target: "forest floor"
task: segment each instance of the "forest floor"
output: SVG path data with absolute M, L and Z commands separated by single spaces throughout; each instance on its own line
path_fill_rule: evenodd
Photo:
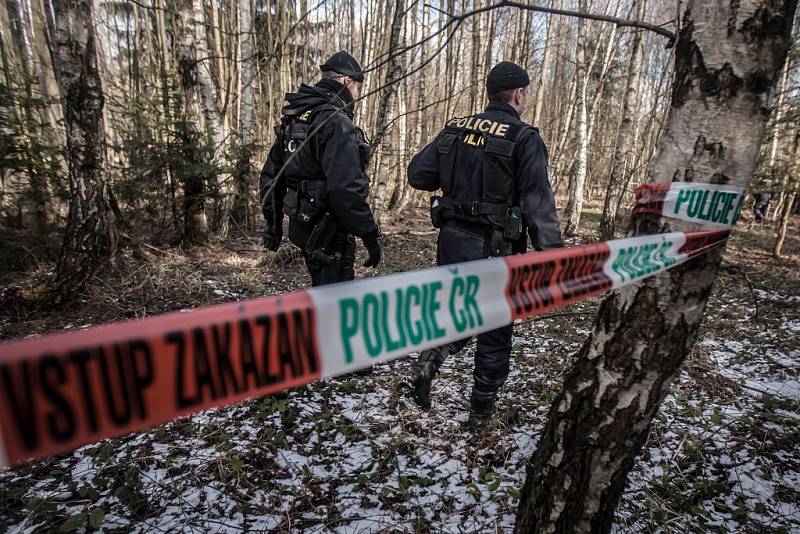
M 366 532 L 510 532 L 527 465 L 563 376 L 587 335 L 600 299 L 595 298 L 516 325 L 512 371 L 499 403 L 498 414 L 519 412 L 513 423 L 499 416 L 487 433 L 472 435 L 461 430 L 468 411 L 473 347 L 449 359 L 434 387 L 434 408 L 422 413 L 404 394 L 400 383 L 410 375 L 410 358 L 377 366 L 370 377 L 330 379 L 288 392 L 206 412 L 139 433 L 91 445 L 66 455 L 0 471 L 0 533 L 102 529 L 109 532 L 193 531 Z M 772 229 L 739 227 L 734 234 L 712 295 L 698 343 L 678 375 L 635 466 L 615 519 L 618 532 L 800 532 L 800 220 L 794 219 L 782 260 L 771 258 Z M 221 242 L 191 253 L 148 245 L 121 248 L 111 266 L 94 281 L 81 302 L 63 311 L 31 305 L 57 251 L 57 245 L 35 245 L 19 235 L 0 236 L 0 340 L 300 289 L 308 283 L 301 259 L 287 246 L 273 256 L 261 250 L 256 235 Z M 435 260 L 435 236 L 420 212 L 386 225 L 385 261 L 376 272 L 358 267 L 358 277 L 429 267 Z M 589 210 L 579 242 L 592 240 L 599 215 Z

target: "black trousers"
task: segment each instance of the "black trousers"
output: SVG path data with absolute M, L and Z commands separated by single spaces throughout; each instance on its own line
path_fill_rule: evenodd
M 305 251 L 307 243 L 314 229 L 314 224 L 306 223 L 295 217 L 289 217 L 288 239 L 303 251 L 304 259 L 312 281 L 312 286 L 317 286 L 353 280 L 354 276 L 355 250 L 356 246 L 354 236 L 345 232 L 337 232 L 324 249 L 324 254 L 331 260 L 328 264 L 317 257 L 312 256 Z
M 474 372 L 474 392 L 487 395 L 495 394 L 507 379 L 510 368 L 510 357 L 512 346 L 513 325 L 512 324 L 478 335 Z M 446 225 L 439 233 L 437 263 L 444 265 L 487 258 L 486 237 L 481 235 Z M 462 349 L 472 338 L 467 338 L 451 344 L 451 351 L 456 352 Z
M 352 235 L 344 233 L 338 233 L 326 249 L 326 253 L 332 260 L 330 264 L 326 264 L 318 259 L 310 256 L 304 251 L 304 257 L 306 265 L 312 280 L 312 286 L 317 286 L 354 280 L 355 247 L 355 240 Z

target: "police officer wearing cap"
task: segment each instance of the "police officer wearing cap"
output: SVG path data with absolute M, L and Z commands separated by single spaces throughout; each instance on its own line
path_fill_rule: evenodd
M 331 56 L 321 67 L 322 79 L 314 86 L 302 84 L 296 93 L 287 93 L 280 125 L 276 127 L 276 138 L 260 176 L 260 194 L 263 214 L 265 218 L 264 245 L 269 250 L 277 251 L 283 236 L 283 215 L 288 215 L 288 239 L 301 249 L 314 286 L 354 279 L 355 237 L 361 238 L 369 256 L 364 266 L 376 267 L 382 258 L 377 230 L 367 199 L 370 182 L 365 172 L 368 163 L 369 151 L 363 132 L 353 124 L 354 101 L 358 98 L 364 75 L 360 64 L 347 52 L 341 51 Z
M 504 61 L 492 68 L 486 80 L 486 88 L 489 102 L 484 112 L 473 116 L 449 120 L 436 138 L 412 159 L 408 172 L 409 185 L 417 189 L 433 192 L 441 190 L 441 195 L 431 197 L 431 214 L 433 225 L 439 229 L 438 248 L 438 264 L 443 265 L 525 252 L 529 235 L 535 250 L 561 247 L 561 236 L 554 198 L 548 178 L 548 153 L 537 129 L 523 122 L 520 117 L 525 110 L 529 80 L 528 73 L 516 64 Z M 508 377 L 512 344 L 512 324 L 478 336 L 470 414 L 466 426 L 475 429 L 484 427 L 490 419 L 497 393 Z M 421 353 L 416 364 L 413 384 L 415 401 L 424 409 L 430 409 L 431 383 L 446 357 L 463 349 L 469 338 Z

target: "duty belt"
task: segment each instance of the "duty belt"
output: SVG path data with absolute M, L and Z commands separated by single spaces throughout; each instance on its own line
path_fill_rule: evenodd
M 304 188 L 304 184 L 308 182 L 319 181 L 323 181 L 326 179 L 325 176 L 301 176 L 297 177 L 293 176 L 287 176 L 286 183 L 288 188 L 300 192 L 306 192 Z
M 511 206 L 506 204 L 481 202 L 477 201 L 467 202 L 459 202 L 446 197 L 440 200 L 441 205 L 446 209 L 458 214 L 476 217 L 480 215 L 489 215 L 506 216 Z

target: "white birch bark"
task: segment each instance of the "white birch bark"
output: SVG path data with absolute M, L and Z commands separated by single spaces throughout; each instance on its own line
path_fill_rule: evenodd
M 568 203 L 564 215 L 565 222 L 564 232 L 566 236 L 572 236 L 577 232 L 583 203 L 583 194 L 586 180 L 587 162 L 588 157 L 586 83 L 586 54 L 587 24 L 584 19 L 578 18 L 578 35 L 576 65 L 576 169 L 570 187 Z M 579 0 L 579 9 L 583 12 L 587 11 L 586 0 Z
M 105 125 L 103 118 L 104 98 L 98 70 L 92 5 L 88 0 L 52 0 L 53 56 L 52 60 L 59 86 L 67 132 L 67 154 L 70 198 L 67 224 L 55 274 L 57 301 L 63 301 L 76 295 L 89 279 L 113 252 L 115 242 L 113 223 L 109 214 L 108 192 L 105 173 L 106 159 Z
M 547 423 L 531 462 L 517 515 L 516 532 L 609 532 L 613 524 L 613 513 L 624 490 L 629 470 L 646 440 L 651 422 L 694 342 L 724 249 L 724 245 L 662 274 L 610 294 L 601 305 L 592 334 L 575 359 L 561 391 L 552 404 Z M 676 181 L 733 185 L 746 188 L 751 181 L 771 101 L 770 96 L 790 44 L 796 1 L 742 0 L 734 5 L 726 0 L 690 0 L 676 47 L 675 77 L 671 105 L 655 159 L 649 167 L 650 181 L 665 183 Z M 632 236 L 667 231 L 690 231 L 702 229 L 701 225 L 644 214 L 633 217 Z
M 255 51 L 253 45 L 253 29 L 251 4 L 250 0 L 241 0 L 239 4 L 238 20 L 239 32 L 239 47 L 238 51 L 240 72 L 238 78 L 238 128 L 240 144 L 240 152 L 236 170 L 235 181 L 236 192 L 232 209 L 232 216 L 242 228 L 249 226 L 249 186 L 251 175 L 251 160 L 253 137 L 253 114 L 255 83 Z
M 551 17 L 547 17 L 547 30 L 541 70 L 538 78 L 535 97 L 535 104 L 532 124 L 536 126 L 542 119 L 542 108 L 544 103 L 545 87 L 546 80 L 549 72 L 549 66 L 555 22 Z M 557 9 L 560 4 L 559 0 L 552 0 L 551 7 Z
M 213 63 L 208 46 L 208 38 L 203 4 L 203 0 L 192 0 L 192 17 L 194 32 L 195 55 L 197 60 L 197 82 L 203 108 L 203 112 L 207 131 L 214 146 L 214 159 L 218 158 L 224 150 L 224 140 L 226 136 L 224 129 L 224 121 L 217 103 L 217 91 L 213 80 L 211 67 Z
M 634 140 L 633 134 L 636 122 L 634 115 L 637 111 L 635 107 L 638 99 L 638 94 L 637 90 L 640 79 L 643 50 L 641 31 L 634 30 L 631 43 L 631 54 L 629 58 L 621 121 L 615 146 L 613 161 L 600 224 L 600 233 L 601 239 L 610 239 L 614 237 L 616 215 L 620 196 L 620 188 L 625 182 L 625 161 L 630 158 L 631 150 Z M 642 21 L 646 8 L 646 0 L 638 0 L 637 19 Z

